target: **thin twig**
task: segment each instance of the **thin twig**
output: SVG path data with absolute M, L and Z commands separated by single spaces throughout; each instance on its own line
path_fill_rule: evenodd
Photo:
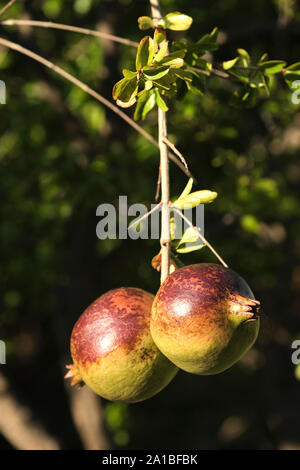
M 17 1 L 15 0 L 10 0 L 0 11 L 0 17 Z
M 161 177 L 160 164 L 159 167 L 157 181 L 156 191 L 155 198 L 155 202 L 157 202 L 158 201 L 160 196 L 161 182 Z
M 230 74 L 227 73 L 217 69 L 213 68 L 209 71 L 201 69 L 196 68 L 191 66 L 186 66 L 186 69 L 189 70 L 196 71 L 194 72 L 200 73 L 207 76 L 211 76 L 211 74 L 213 74 L 220 77 L 225 79 L 230 78 Z
M 16 43 L 0 38 L 0 44 L 21 53 L 42 64 L 47 67 L 77 86 L 87 93 L 92 96 L 104 105 L 110 109 L 127 122 L 133 128 L 150 142 L 158 148 L 158 144 L 155 139 L 128 116 L 116 106 L 110 102 L 108 100 L 81 81 L 70 74 L 60 67 L 54 64 L 48 60 L 31 51 Z
M 164 138 L 163 141 L 167 144 L 169 148 L 171 148 L 176 155 L 180 158 L 186 169 L 188 169 L 188 166 L 186 161 L 182 154 L 179 151 L 175 146 L 175 145 L 170 142 L 167 138 Z
M 194 226 L 190 221 L 182 212 L 182 211 L 177 208 L 173 206 L 170 207 L 172 207 L 174 211 L 176 211 L 185 222 L 197 232 L 198 236 L 213 253 L 218 259 L 222 264 L 224 267 L 228 268 L 228 266 L 222 258 L 216 251 L 212 246 L 201 233 L 198 227 Z
M 176 148 L 174 144 L 170 142 L 168 138 L 165 138 L 164 141 L 167 145 L 173 152 L 173 153 L 179 157 L 185 167 L 187 176 L 188 176 L 193 179 L 194 183 L 198 182 L 196 180 L 191 173 L 189 169 L 186 161 L 184 157 L 180 151 Z
M 168 152 L 168 158 L 174 162 L 182 171 L 188 178 L 192 178 L 194 182 L 196 182 L 195 178 L 193 176 L 189 170 L 189 169 L 185 167 L 185 165 L 180 162 L 175 155 L 172 154 Z M 174 151 L 173 149 L 170 150 Z M 177 148 L 176 150 L 178 151 Z
M 152 214 L 158 210 L 162 205 L 161 201 L 159 204 L 158 204 L 152 209 L 135 221 L 134 221 L 129 225 L 128 230 L 134 227 L 147 218 Z
M 169 169 L 168 146 L 164 141 L 167 137 L 167 122 L 166 113 L 160 107 L 158 110 L 158 126 L 159 134 L 160 162 L 161 188 L 162 215 L 161 222 L 161 284 L 168 277 L 170 268 L 170 215 L 169 202 L 170 198 L 169 177 Z M 160 5 L 159 0 L 150 0 L 151 12 L 153 18 L 154 26 L 156 26 L 161 16 Z
M 54 29 L 63 30 L 74 32 L 106 39 L 126 45 L 134 47 L 138 47 L 138 43 L 134 41 L 124 38 L 99 31 L 84 28 L 63 24 L 51 22 L 36 21 L 30 20 L 14 20 L 11 19 L 0 22 L 0 24 L 7 26 L 29 26 Z

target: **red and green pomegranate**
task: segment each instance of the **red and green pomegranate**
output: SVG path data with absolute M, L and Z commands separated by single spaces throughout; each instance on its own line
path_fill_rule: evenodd
M 119 288 L 107 292 L 92 303 L 83 313 L 74 326 L 71 337 L 71 351 L 73 362 L 66 377 L 72 377 L 72 385 L 83 382 L 89 386 L 95 393 L 109 400 L 128 402 L 138 402 L 149 398 L 161 391 L 173 378 L 179 370 L 159 350 L 153 341 L 150 332 L 150 325 L 151 309 L 154 296 L 146 291 L 136 288 Z
M 185 371 L 196 374 L 217 374 L 229 368 L 235 363 L 250 349 L 257 337 L 259 329 L 258 303 L 246 282 L 234 271 L 216 264 L 203 263 L 188 266 L 178 269 L 168 277 L 157 292 L 152 306 L 151 333 L 155 343 L 165 356 L 177 366 Z

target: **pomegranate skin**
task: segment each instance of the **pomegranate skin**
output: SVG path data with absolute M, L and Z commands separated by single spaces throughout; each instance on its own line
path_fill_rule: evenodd
M 203 375 L 216 374 L 228 369 L 236 362 L 251 348 L 257 337 L 260 323 L 257 313 L 259 302 L 255 300 L 254 296 L 249 286 L 237 273 L 220 265 L 208 263 L 202 263 L 188 266 L 178 269 L 167 278 L 158 291 L 153 302 L 151 322 L 151 333 L 155 343 L 165 356 L 177 366 L 187 372 Z
M 110 291 L 101 296 L 90 305 L 79 318 L 73 329 L 71 337 L 71 353 L 74 365 L 67 366 L 70 370 L 66 377 L 73 377 L 72 385 L 83 382 L 89 386 L 95 393 L 108 400 L 128 402 L 138 402 L 149 398 L 163 389 L 173 378 L 178 370 L 158 349 L 152 339 L 150 332 L 150 325 L 151 309 L 154 297 L 151 293 L 136 288 L 119 288 Z

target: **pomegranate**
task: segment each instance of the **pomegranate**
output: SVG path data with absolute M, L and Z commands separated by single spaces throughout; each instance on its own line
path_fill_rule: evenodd
M 136 288 L 119 288 L 110 291 L 101 296 L 90 305 L 79 318 L 73 329 L 71 337 L 71 351 L 73 362 L 72 366 L 66 366 L 69 370 L 65 377 L 72 377 L 72 386 L 82 382 L 88 385 L 95 393 L 109 400 L 128 402 L 138 402 L 151 397 L 163 389 L 173 378 L 178 370 L 159 350 L 153 342 L 150 332 L 150 325 L 151 309 L 154 296 L 146 291 Z
M 257 337 L 259 329 L 258 303 L 246 282 L 234 271 L 216 264 L 202 263 L 179 268 L 168 277 L 157 292 L 152 306 L 151 333 L 155 343 L 165 356 L 176 365 L 187 372 L 206 375 L 219 373 L 227 369 L 240 359 L 246 351 L 250 349 Z

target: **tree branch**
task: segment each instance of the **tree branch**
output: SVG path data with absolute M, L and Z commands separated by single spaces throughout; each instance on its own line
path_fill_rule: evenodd
M 204 75 L 208 76 L 208 77 L 212 75 L 212 74 L 218 76 L 218 77 L 226 79 L 231 77 L 230 74 L 227 73 L 217 69 L 213 68 L 209 71 L 190 66 L 186 66 L 187 71 L 188 70 L 191 70 Z
M 17 1 L 15 0 L 10 0 L 0 11 L 0 17 Z
M 167 139 L 167 122 L 166 113 L 158 107 L 158 120 L 159 140 L 158 138 L 160 153 L 160 164 L 161 186 L 161 201 L 162 205 L 161 232 L 161 284 L 168 277 L 170 266 L 170 217 L 169 202 L 170 198 L 169 177 L 168 147 L 164 140 Z M 161 17 L 160 5 L 159 0 L 150 0 L 152 18 L 155 26 Z
M 46 432 L 38 423 L 34 422 L 29 409 L 20 405 L 11 393 L 9 389 L 9 385 L 5 377 L 0 373 L 0 432 L 15 449 L 22 450 L 59 450 L 60 447 L 57 441 Z
M 102 408 L 101 409 L 99 398 L 92 390 L 85 386 L 79 391 L 72 387 L 68 387 L 68 392 L 70 396 L 70 404 L 72 417 L 77 430 L 79 434 L 85 450 L 108 450 L 110 447 L 104 428 L 104 420 Z
M 159 145 L 155 139 L 132 119 L 117 107 L 101 95 L 92 89 L 83 82 L 50 61 L 18 44 L 0 37 L 0 44 L 1 44 L 8 48 L 16 51 L 40 63 L 58 74 L 80 88 L 115 113 L 146 139 L 159 149 Z M 169 158 L 185 173 L 187 177 L 192 177 L 191 175 L 181 163 L 174 155 L 169 155 Z
M 21 53 L 42 64 L 48 68 L 52 70 L 78 87 L 93 97 L 105 106 L 114 112 L 123 119 L 133 128 L 150 142 L 158 148 L 158 144 L 155 139 L 128 116 L 116 106 L 110 102 L 105 98 L 101 95 L 92 89 L 87 85 L 67 72 L 65 70 L 46 59 L 16 43 L 7 40 L 3 38 L 0 38 L 0 44 Z
M 8 19 L 10 20 L 1 21 L 0 24 L 7 26 L 29 26 L 45 28 L 49 29 L 49 28 L 53 29 L 69 31 L 97 37 L 110 40 L 115 42 L 134 47 L 138 47 L 138 43 L 134 41 L 124 38 L 99 31 L 84 28 L 52 22 L 48 22 L 28 20 L 16 20 Z

